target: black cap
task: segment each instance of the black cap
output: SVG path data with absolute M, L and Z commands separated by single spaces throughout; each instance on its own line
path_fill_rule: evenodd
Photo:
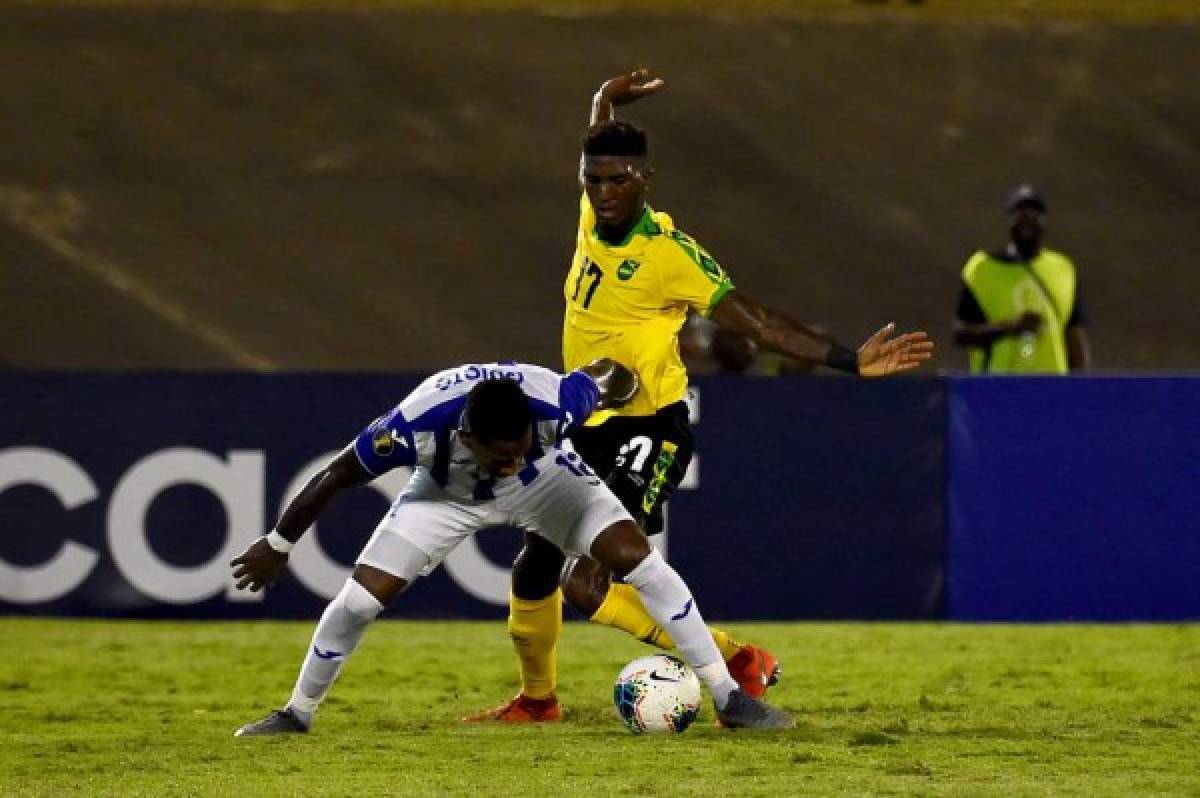
M 1019 185 L 1011 190 L 1008 195 L 1006 209 L 1008 213 L 1012 213 L 1020 207 L 1026 205 L 1035 207 L 1044 213 L 1048 210 L 1042 193 L 1033 185 L 1025 183 Z

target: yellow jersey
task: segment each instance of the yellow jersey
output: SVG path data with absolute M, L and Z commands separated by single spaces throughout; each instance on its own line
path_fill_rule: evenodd
M 622 409 L 594 414 L 586 423 L 592 427 L 614 415 L 646 417 L 686 396 L 687 374 L 679 353 L 678 333 L 690 309 L 706 316 L 733 287 L 730 278 L 714 259 L 688 235 L 676 229 L 670 215 L 647 208 L 624 242 L 611 246 L 598 236 L 593 208 L 585 193 L 580 201 L 580 215 L 574 258 L 564 283 L 565 312 L 563 334 L 564 368 L 569 371 L 602 357 L 610 358 L 637 372 L 641 385 L 632 402 Z

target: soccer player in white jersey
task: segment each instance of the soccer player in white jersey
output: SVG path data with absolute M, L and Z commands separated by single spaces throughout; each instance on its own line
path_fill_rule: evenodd
M 720 721 L 726 726 L 770 729 L 791 728 L 792 716 L 744 693 L 731 676 L 686 584 L 651 545 L 623 505 L 570 447 L 561 447 L 565 432 L 598 410 L 622 406 L 637 393 L 638 379 L 625 368 L 605 358 L 563 376 L 538 366 L 510 363 L 467 365 L 432 375 L 390 412 L 372 422 L 289 503 L 276 527 L 231 562 L 239 589 L 261 590 L 281 573 L 291 549 L 335 494 L 400 466 L 415 467 L 410 483 L 393 504 L 358 557 L 353 573 L 322 615 L 287 706 L 236 730 L 236 736 L 307 732 L 316 710 L 372 620 L 416 578 L 433 570 L 466 536 L 491 525 L 516 525 L 538 535 L 569 553 L 590 556 L 634 586 L 649 613 L 671 634 L 681 656 L 693 666 L 712 694 Z

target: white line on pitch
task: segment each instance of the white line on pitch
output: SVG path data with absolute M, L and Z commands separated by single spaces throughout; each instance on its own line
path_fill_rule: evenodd
M 182 307 L 110 260 L 87 251 L 71 243 L 62 233 L 62 229 L 71 227 L 82 213 L 79 201 L 72 193 L 60 191 L 51 194 L 12 187 L 0 187 L 0 215 L 22 232 L 45 246 L 69 264 L 95 278 L 141 305 L 155 315 L 189 336 L 197 338 L 231 358 L 238 366 L 260 371 L 277 370 L 277 365 L 267 357 L 247 349 L 226 332 L 190 314 Z

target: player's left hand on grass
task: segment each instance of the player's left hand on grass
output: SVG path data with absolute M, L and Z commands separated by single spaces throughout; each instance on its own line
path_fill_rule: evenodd
M 288 553 L 275 550 L 262 536 L 231 561 L 230 565 L 234 568 L 233 577 L 237 580 L 236 587 L 240 589 L 248 588 L 253 592 L 257 592 L 276 580 L 288 561 Z
M 934 345 L 925 332 L 906 333 L 891 339 L 895 329 L 895 323 L 889 323 L 869 338 L 858 350 L 858 363 L 860 375 L 870 377 L 884 376 L 914 368 L 932 357 Z

